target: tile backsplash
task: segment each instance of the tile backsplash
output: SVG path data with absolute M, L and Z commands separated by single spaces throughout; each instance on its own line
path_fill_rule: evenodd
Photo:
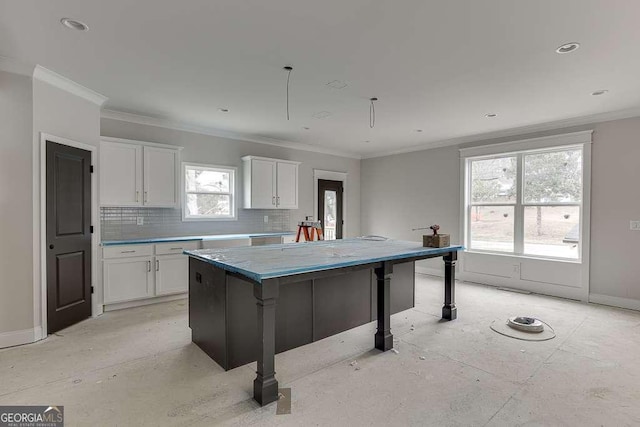
M 290 222 L 290 210 L 238 209 L 238 219 L 234 221 L 182 221 L 182 209 L 159 208 L 104 207 L 100 210 L 101 228 L 101 240 L 121 240 L 141 238 L 168 237 L 177 236 L 248 233 L 259 232 L 276 232 L 292 230 Z M 143 225 L 137 225 L 137 220 L 140 216 L 143 220 Z M 268 216 L 268 223 L 264 222 L 264 216 Z

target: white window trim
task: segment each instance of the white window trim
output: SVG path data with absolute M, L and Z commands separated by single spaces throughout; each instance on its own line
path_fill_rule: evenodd
M 236 221 L 238 218 L 238 205 L 237 201 L 238 197 L 237 172 L 237 167 L 231 166 L 207 164 L 188 162 L 182 162 L 181 175 L 182 218 L 183 222 L 219 221 Z M 186 173 L 187 167 L 205 168 L 207 169 L 228 172 L 232 172 L 230 187 L 232 189 L 231 196 L 231 208 L 232 216 L 227 216 L 223 217 L 199 216 L 196 217 L 187 215 L 187 196 L 188 192 L 186 190 Z
M 461 173 L 461 219 L 460 228 L 464 243 L 466 247 L 465 252 L 491 255 L 498 255 L 526 259 L 533 259 L 582 264 L 586 273 L 584 277 L 588 277 L 590 242 L 591 147 L 593 130 L 536 138 L 460 149 Z M 469 169 L 470 159 L 501 157 L 524 151 L 550 151 L 571 147 L 583 149 L 583 195 L 581 205 L 580 238 L 579 258 L 548 257 L 537 255 L 518 253 L 519 248 L 522 253 L 524 243 L 518 234 L 514 235 L 514 252 L 508 252 L 481 250 L 469 248 L 470 229 L 469 214 L 471 204 L 468 204 L 471 180 Z M 522 184 L 521 180 L 522 154 L 519 154 L 516 186 L 519 190 L 519 196 L 514 204 L 502 203 L 498 205 L 505 205 L 514 206 L 514 210 L 521 209 L 530 204 L 525 204 L 520 201 Z M 515 214 L 515 221 L 522 221 L 524 216 Z M 513 227 L 519 227 L 518 222 Z

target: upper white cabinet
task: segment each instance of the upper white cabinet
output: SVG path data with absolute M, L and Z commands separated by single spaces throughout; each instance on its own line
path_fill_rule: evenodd
M 246 155 L 243 159 L 244 185 L 244 207 L 258 209 L 298 209 L 298 170 L 299 162 L 266 158 Z
M 103 138 L 100 147 L 100 206 L 137 206 L 160 207 L 180 207 L 179 189 L 180 148 L 148 143 L 110 138 Z

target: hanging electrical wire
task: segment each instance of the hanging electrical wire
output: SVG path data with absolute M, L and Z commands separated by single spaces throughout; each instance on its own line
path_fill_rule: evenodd
M 285 66 L 284 69 L 288 71 L 286 87 L 286 110 L 287 120 L 290 120 L 289 105 L 289 86 L 291 73 L 293 69 L 293 67 L 289 66 Z
M 375 124 L 375 107 L 374 102 L 378 100 L 378 98 L 374 97 L 372 98 L 370 98 L 370 128 L 374 128 Z

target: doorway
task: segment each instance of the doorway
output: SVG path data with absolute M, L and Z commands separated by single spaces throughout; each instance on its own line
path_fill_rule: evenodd
M 91 151 L 73 147 L 46 140 L 46 193 L 45 197 L 46 229 L 46 308 L 47 328 L 46 333 L 53 333 L 90 317 L 92 313 L 91 305 L 92 259 L 91 213 L 92 209 Z
M 318 179 L 318 217 L 321 223 L 325 240 L 343 239 L 343 227 L 344 223 L 343 216 L 343 195 L 344 191 L 342 181 L 327 180 L 323 179 Z

